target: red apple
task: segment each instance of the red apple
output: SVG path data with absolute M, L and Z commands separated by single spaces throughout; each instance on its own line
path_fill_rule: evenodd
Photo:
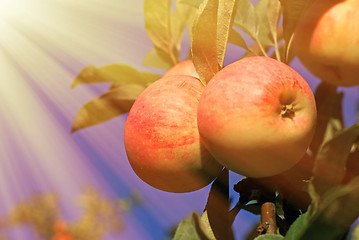
M 199 78 L 199 76 L 196 71 L 192 60 L 190 59 L 188 59 L 177 64 L 170 69 L 165 73 L 163 77 L 166 77 L 172 75 L 185 75 L 192 76 L 198 78 Z
M 222 168 L 213 158 L 201 144 L 197 126 L 197 110 L 199 99 L 205 87 L 198 78 L 184 75 L 173 75 L 162 78 L 149 86 L 137 99 L 131 109 L 125 124 L 124 141 L 128 159 L 135 173 L 145 182 L 158 189 L 170 192 L 188 192 L 200 189 L 212 181 Z
M 234 172 L 250 177 L 266 177 L 280 173 L 294 166 L 304 155 L 311 141 L 315 129 L 316 117 L 316 107 L 313 94 L 307 83 L 297 72 L 287 65 L 271 58 L 255 56 L 242 59 L 227 66 L 217 73 L 208 84 L 201 97 L 198 109 L 198 127 L 202 142 L 213 156 L 222 164 Z
M 359 0 L 316 0 L 296 29 L 293 45 L 295 53 L 306 67 L 315 75 L 325 81 L 338 86 L 351 86 L 359 84 Z

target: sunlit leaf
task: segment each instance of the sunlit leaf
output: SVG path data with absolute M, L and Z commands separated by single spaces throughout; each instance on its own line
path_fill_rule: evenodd
M 229 33 L 228 42 L 241 47 L 247 51 L 251 51 L 248 47 L 245 41 L 239 32 L 232 28 Z
M 258 33 L 258 21 L 256 12 L 254 7 L 250 0 L 238 0 L 237 7 L 237 11 L 236 15 L 234 19 L 234 26 L 239 28 L 241 29 L 254 39 L 257 39 Z
M 205 230 L 205 231 L 207 234 L 208 239 L 213 240 L 215 240 L 216 239 L 213 232 L 209 222 L 207 211 L 204 211 L 201 217 L 201 221 L 203 225 L 203 227 Z
M 194 219 L 193 215 L 190 218 L 184 219 L 180 222 L 177 228 L 174 237 L 173 236 L 172 240 L 202 240 L 200 236 L 198 234 L 196 227 L 195 219 Z M 195 214 L 199 215 L 196 213 L 192 213 Z
M 342 130 L 336 133 L 333 138 L 330 139 L 323 143 L 323 144 L 320 148 L 315 161 L 315 166 L 314 166 L 312 183 L 316 192 L 321 196 L 330 189 L 335 186 L 341 183 L 344 177 L 345 173 L 346 162 L 351 149 L 353 144 L 359 135 L 359 122 L 350 127 Z
M 101 67 L 97 68 L 91 65 L 83 69 L 75 79 L 71 87 L 71 88 L 75 88 L 78 84 L 85 84 L 100 83 L 109 82 L 117 84 L 124 84 L 133 83 L 144 84 L 151 83 L 159 79 L 161 76 L 151 73 L 145 72 L 141 72 L 132 67 L 128 65 L 122 64 L 112 64 Z
M 195 8 L 192 7 L 186 4 L 182 3 L 177 0 L 176 3 L 176 7 L 174 11 L 171 15 L 171 35 L 173 46 L 179 51 L 181 47 L 181 44 L 185 28 L 187 24 L 192 18 L 191 16 L 195 13 Z
M 267 8 L 267 12 L 269 27 L 270 31 L 274 44 L 275 51 L 277 60 L 279 60 L 280 62 L 281 59 L 278 46 L 277 33 L 278 23 L 280 18 L 281 10 L 281 5 L 279 0 L 269 0 L 268 3 Z
M 359 240 L 359 224 L 355 226 L 353 230 L 351 240 Z
M 268 2 L 272 0 L 260 0 L 255 7 L 255 11 L 257 15 L 258 25 L 258 38 L 261 42 L 262 44 L 267 45 L 273 45 L 273 38 L 272 40 L 270 29 L 267 12 L 273 12 L 273 10 L 269 9 Z
M 304 15 L 315 0 L 280 0 L 281 4 L 283 8 L 283 30 L 284 38 L 286 45 L 285 56 L 285 60 L 287 59 L 289 50 L 293 37 L 294 32 L 299 22 Z
M 173 65 L 165 61 L 160 57 L 155 49 L 151 49 L 146 55 L 142 63 L 145 66 L 154 67 L 167 70 L 171 68 L 172 66 Z
M 269 26 L 269 28 L 271 32 L 272 38 L 275 39 L 277 38 L 277 32 L 278 24 L 280 16 L 281 5 L 279 0 L 268 0 L 267 10 L 267 14 Z
M 218 0 L 205 0 L 200 6 L 197 13 L 197 17 L 194 22 L 193 26 L 192 35 L 193 33 L 191 46 L 194 65 L 200 77 L 201 81 L 205 84 L 219 71 L 219 67 L 217 55 L 217 26 Z
M 263 234 L 265 235 L 261 235 L 255 238 L 254 240 L 284 240 L 284 237 L 278 234 Z
M 198 8 L 200 5 L 204 0 L 178 0 L 179 3 L 184 3 L 192 6 Z
M 260 13 L 262 14 L 266 12 L 263 9 L 259 8 L 257 14 L 257 9 L 253 5 L 250 0 L 238 0 L 236 16 L 234 20 L 234 26 L 242 30 L 248 34 L 256 43 L 260 51 L 261 55 L 267 56 L 267 51 L 263 45 L 262 41 L 259 37 L 265 34 L 260 35 L 260 29 L 263 29 L 269 25 L 265 23 L 261 28 L 259 24 L 265 21 L 260 22 L 261 18 L 257 15 Z M 256 51 L 250 47 L 251 51 L 251 55 Z
M 337 133 L 343 129 L 343 125 L 341 120 L 336 118 L 330 118 L 327 124 L 327 127 L 323 137 L 323 142 L 326 142 L 332 139 Z
M 217 46 L 218 62 L 220 69 L 221 67 L 222 69 L 225 56 L 228 40 L 230 32 L 232 29 L 233 22 L 236 10 L 236 7 L 238 0 L 219 0 L 218 7 L 218 12 L 217 35 Z
M 144 0 L 144 8 L 145 26 L 147 33 L 159 55 L 161 57 L 167 62 L 172 65 L 173 65 L 179 62 L 179 54 L 178 50 L 173 44 L 171 34 L 171 17 L 170 13 L 171 5 L 172 0 Z
M 136 99 L 145 88 L 145 86 L 137 84 L 125 84 L 127 85 L 122 85 L 109 91 L 97 98 L 95 98 L 85 104 L 78 112 L 73 123 L 72 132 L 101 123 L 102 123 L 129 111 L 133 104 Z

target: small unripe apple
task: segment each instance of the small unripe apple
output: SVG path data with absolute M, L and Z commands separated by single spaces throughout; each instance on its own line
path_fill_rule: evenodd
M 315 129 L 316 117 L 316 107 L 313 94 L 307 83 L 297 72 L 287 65 L 271 58 L 255 56 L 241 59 L 227 66 L 218 72 L 210 81 L 202 94 L 198 108 L 198 127 L 202 141 L 212 155 L 222 164 L 234 172 L 250 177 L 266 177 L 278 174 L 294 166 L 304 155 L 311 141 Z
M 293 43 L 294 51 L 306 68 L 324 81 L 339 86 L 353 86 L 359 84 L 359 0 L 316 0 L 313 4 L 299 24 L 296 30 Z
M 199 78 L 199 76 L 195 69 L 193 62 L 191 59 L 190 59 L 183 61 L 175 65 L 166 72 L 163 76 L 164 77 L 166 77 L 172 75 L 185 75 L 192 76 L 198 78 Z
M 200 140 L 197 125 L 197 111 L 199 99 L 205 87 L 198 78 L 184 75 L 173 75 L 162 78 L 149 86 L 137 99 L 131 109 L 125 124 L 124 140 L 126 152 L 130 163 L 135 173 L 145 182 L 158 189 L 170 192 L 188 192 L 200 189 L 210 183 L 219 173 L 222 167 L 213 158 L 203 146 Z

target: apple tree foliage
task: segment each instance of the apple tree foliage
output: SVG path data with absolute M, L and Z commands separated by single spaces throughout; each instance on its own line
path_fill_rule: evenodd
M 343 128 L 341 107 L 343 94 L 338 92 L 336 87 L 322 82 L 315 92 L 318 114 L 318 121 L 315 135 L 308 152 L 296 166 L 288 171 L 272 177 L 258 179 L 244 178 L 232 187 L 238 194 L 237 204 L 230 210 L 228 178 L 229 171 L 224 169 L 211 186 L 206 206 L 202 214 L 194 213 L 188 218 L 180 222 L 172 239 L 234 239 L 232 224 L 239 210 L 260 214 L 261 205 L 268 201 L 276 204 L 276 220 L 278 230 L 276 234 L 266 234 L 265 228 L 255 239 L 262 240 L 293 239 L 340 239 L 345 236 L 359 215 L 359 122 L 347 128 Z M 167 70 L 182 60 L 180 56 L 183 39 L 187 28 L 190 41 L 188 55 L 193 61 L 201 81 L 205 84 L 223 67 L 228 42 L 243 49 L 245 53 L 237 59 L 253 55 L 261 55 L 275 58 L 289 64 L 294 57 L 291 51 L 291 45 L 294 31 L 301 18 L 315 0 L 261 0 L 254 4 L 249 0 L 144 0 L 145 29 L 153 44 L 153 49 L 144 56 L 143 65 Z M 82 70 L 76 78 L 72 86 L 108 82 L 112 84 L 109 90 L 100 96 L 89 101 L 78 112 L 73 123 L 72 132 L 101 123 L 128 112 L 138 96 L 148 85 L 161 78 L 158 74 L 140 71 L 125 64 L 114 64 L 100 67 L 89 66 Z M 359 228 L 353 230 L 352 237 L 358 236 Z M 252 39 L 248 45 L 243 33 Z

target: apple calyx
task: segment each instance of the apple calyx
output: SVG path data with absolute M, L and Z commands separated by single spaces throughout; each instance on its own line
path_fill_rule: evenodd
M 295 115 L 295 112 L 293 104 L 288 104 L 290 105 L 282 105 L 281 109 L 281 113 L 280 113 L 283 118 L 288 118 L 293 119 Z

